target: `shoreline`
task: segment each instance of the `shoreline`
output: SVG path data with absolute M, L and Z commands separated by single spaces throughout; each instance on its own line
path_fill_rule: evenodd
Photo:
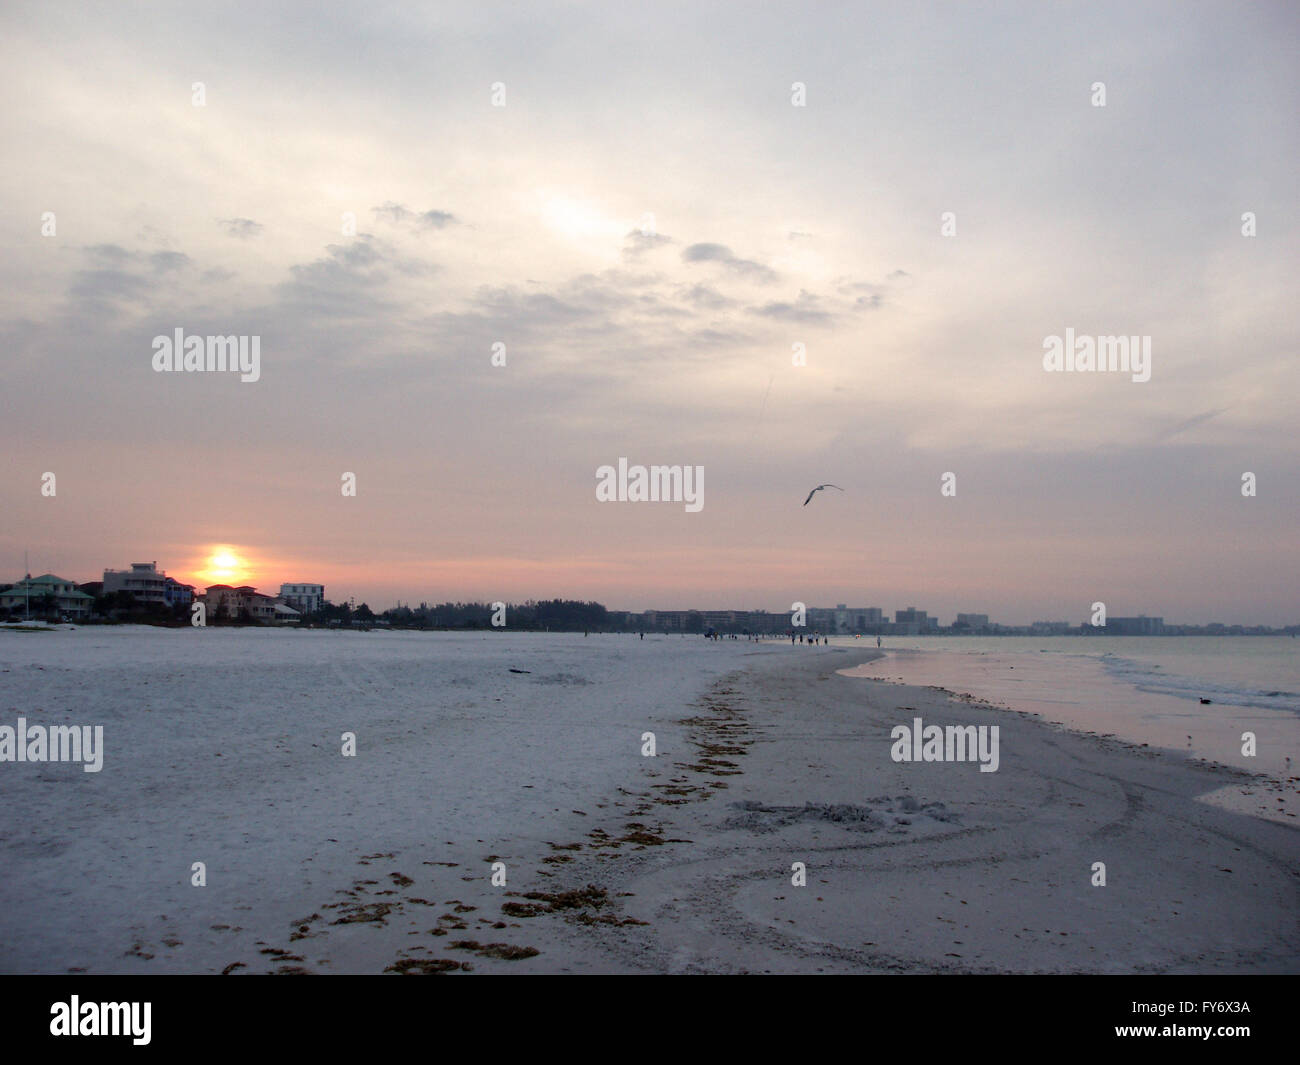
M 949 694 L 953 698 L 1031 716 L 1080 735 L 1113 738 L 1137 747 L 1161 749 L 1195 762 L 1239 770 L 1250 776 L 1246 788 L 1224 788 L 1201 799 L 1231 810 L 1288 824 L 1300 822 L 1300 777 L 1285 755 L 1300 752 L 1300 721 L 1289 711 L 1224 701 L 1203 709 L 1190 697 L 1137 689 L 1110 675 L 1104 660 L 1081 656 L 1043 658 L 1035 654 L 959 653 L 950 656 L 931 649 L 887 649 L 884 656 L 843 671 L 848 677 L 919 686 Z M 1246 731 L 1257 736 L 1258 756 L 1243 757 L 1242 744 Z
M 630 893 L 622 909 L 648 926 L 577 935 L 635 971 L 728 972 L 1258 973 L 1300 971 L 1300 830 L 1197 802 L 1211 791 L 1249 779 L 1239 770 L 1068 728 L 927 688 L 845 677 L 836 671 L 863 661 L 862 653 L 829 647 L 806 660 L 740 671 L 717 683 L 698 703 L 695 743 L 707 742 L 711 728 L 726 728 L 745 753 L 725 787 L 697 805 L 661 809 L 658 833 L 694 843 L 632 852 L 612 877 L 600 861 L 583 864 L 604 888 Z M 996 773 L 981 774 L 973 764 L 891 762 L 889 729 L 916 716 L 935 723 L 1000 725 L 1003 762 Z M 806 862 L 807 887 L 791 886 L 791 865 Z M 1107 886 L 1093 886 L 1097 860 L 1106 863 Z M 651 802 L 659 771 L 636 796 Z

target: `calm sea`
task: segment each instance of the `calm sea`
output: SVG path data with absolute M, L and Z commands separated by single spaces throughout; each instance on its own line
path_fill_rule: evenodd
M 1192 755 L 1247 768 L 1283 780 L 1300 772 L 1300 640 L 1287 637 L 962 637 L 884 637 L 885 658 L 850 671 L 857 675 L 939 686 L 1013 709 L 1038 714 L 1073 728 L 1119 736 L 1127 740 L 1186 751 Z M 834 638 L 833 644 L 874 649 L 875 639 Z M 1242 754 L 1244 732 L 1255 733 L 1256 755 Z

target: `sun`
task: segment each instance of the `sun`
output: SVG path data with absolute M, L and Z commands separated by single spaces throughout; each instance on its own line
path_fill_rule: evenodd
M 205 568 L 199 572 L 198 576 L 216 583 L 236 583 L 244 581 L 249 573 L 248 563 L 238 554 L 236 549 L 228 545 L 219 545 L 214 547 L 206 560 Z
M 549 229 L 568 240 L 578 242 L 599 242 L 618 241 L 629 226 L 607 216 L 594 204 L 586 200 L 569 195 L 546 193 L 539 194 L 541 220 Z

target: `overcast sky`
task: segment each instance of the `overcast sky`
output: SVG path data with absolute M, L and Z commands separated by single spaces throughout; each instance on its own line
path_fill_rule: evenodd
M 262 2 L 202 5 L 7 3 L 0 17 L 0 234 L 1 580 L 49 571 L 83 582 L 142 559 L 201 585 L 213 545 L 230 545 L 265 592 L 285 581 L 322 581 L 333 600 L 596 598 L 612 608 L 788 608 L 793 601 L 988 613 L 1001 622 L 1086 618 L 1091 604 L 1178 621 L 1300 621 L 1296 291 L 1300 7 L 1280 4 L 299 4 Z M 596 502 L 596 469 L 624 456 L 632 463 L 704 466 L 704 505 Z M 152 338 L 175 332 L 261 337 L 261 378 L 152 370 Z M 1151 337 L 1151 378 L 1044 371 L 1044 338 L 1074 333 Z M 356 473 L 357 496 L 341 495 L 342 473 Z M 1257 475 L 1257 496 L 1242 497 L 1242 473 Z M 940 495 L 943 473 L 956 473 L 956 496 Z M 41 495 L 43 473 L 56 473 L 57 496 Z

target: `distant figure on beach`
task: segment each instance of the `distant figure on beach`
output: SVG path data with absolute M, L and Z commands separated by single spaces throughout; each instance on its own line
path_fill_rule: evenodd
M 881 637 L 878 634 L 877 639 L 877 646 L 879 649 L 882 645 Z

